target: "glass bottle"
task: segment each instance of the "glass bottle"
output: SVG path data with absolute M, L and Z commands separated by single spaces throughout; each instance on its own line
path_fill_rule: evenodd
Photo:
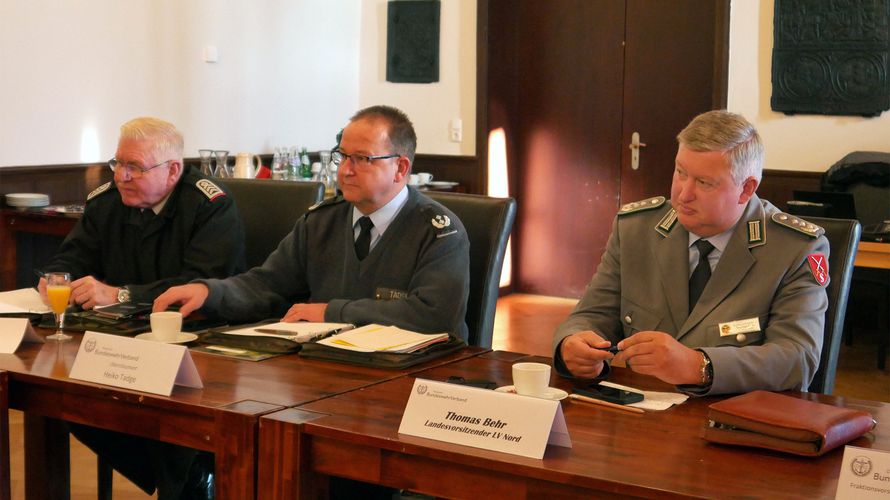
M 302 180 L 310 181 L 312 177 L 312 171 L 308 153 L 307 148 L 303 147 L 300 152 L 299 156 L 300 166 L 300 175 L 302 178 Z

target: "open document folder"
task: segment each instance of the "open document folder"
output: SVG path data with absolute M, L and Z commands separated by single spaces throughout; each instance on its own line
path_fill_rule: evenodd
M 235 335 L 256 337 L 260 336 L 284 338 L 293 342 L 303 343 L 353 328 L 353 324 L 341 323 L 297 322 L 278 322 L 251 326 L 239 329 L 225 331 L 225 335 Z
M 449 337 L 448 333 L 430 334 L 423 334 L 402 329 L 392 326 L 385 326 L 377 324 L 371 324 L 363 327 L 354 329 L 331 336 L 318 341 L 317 343 L 343 349 L 364 352 L 390 352 L 407 353 L 414 352 L 430 345 L 447 341 Z

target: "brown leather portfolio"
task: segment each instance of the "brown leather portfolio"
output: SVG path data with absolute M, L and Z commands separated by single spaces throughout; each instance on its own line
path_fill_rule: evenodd
M 871 430 L 876 424 L 871 415 L 864 411 L 830 405 L 766 391 L 754 391 L 749 393 L 724 400 L 710 405 L 708 415 L 709 421 L 703 430 L 702 438 L 715 443 L 763 448 L 805 456 L 819 456 L 832 449 L 847 443 Z

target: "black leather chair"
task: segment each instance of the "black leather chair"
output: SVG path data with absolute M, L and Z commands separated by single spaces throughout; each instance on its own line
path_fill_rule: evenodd
M 0 500 L 11 500 L 10 454 L 9 431 L 8 408 L 8 380 L 6 372 L 0 370 Z
M 282 239 L 292 230 L 295 223 L 310 207 L 323 199 L 324 193 L 324 185 L 320 183 L 298 182 L 263 179 L 225 179 L 219 180 L 229 191 L 236 201 L 245 226 L 246 246 L 246 264 L 248 269 L 262 264 L 268 256 L 275 250 Z
M 827 288 L 828 306 L 825 315 L 825 325 L 820 363 L 809 389 L 810 392 L 829 394 L 833 393 L 841 340 L 843 336 L 844 322 L 855 258 L 860 238 L 861 226 L 857 220 L 809 217 L 807 220 L 824 228 L 830 246 L 829 265 L 829 284 Z
M 507 244 L 516 214 L 516 201 L 512 198 L 496 198 L 478 195 L 438 192 L 427 192 L 429 196 L 451 210 L 464 223 L 470 244 L 470 287 L 467 307 L 466 320 L 469 332 L 468 345 L 491 347 L 495 312 L 499 289 L 499 283 Z

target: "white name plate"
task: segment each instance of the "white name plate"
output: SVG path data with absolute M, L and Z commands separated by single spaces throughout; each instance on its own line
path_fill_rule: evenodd
M 203 388 L 202 382 L 187 348 L 182 346 L 86 331 L 69 376 L 71 378 L 134 390 L 169 396 L 174 384 L 195 388 Z
M 880 499 L 890 498 L 890 452 L 851 446 L 846 446 L 844 452 L 835 499 L 847 500 Z
M 43 338 L 36 334 L 27 318 L 0 318 L 0 353 L 10 354 L 14 353 L 22 342 L 44 342 Z
M 534 458 L 542 459 L 548 443 L 571 448 L 571 442 L 560 403 L 556 401 L 528 397 L 417 378 L 415 382 L 400 425 L 399 433 Z

